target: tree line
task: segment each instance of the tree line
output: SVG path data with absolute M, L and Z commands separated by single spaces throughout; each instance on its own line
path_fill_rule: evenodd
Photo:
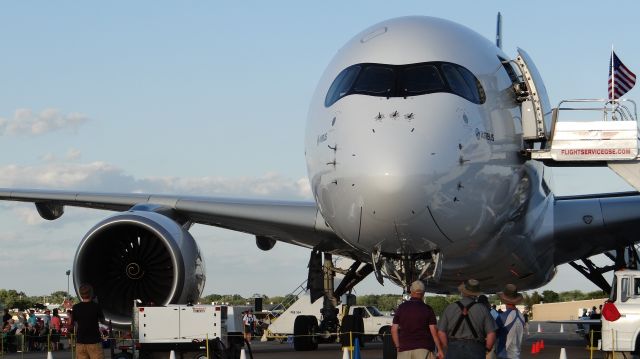
M 0 302 L 7 308 L 23 310 L 43 306 L 45 302 L 52 303 L 62 303 L 68 297 L 68 293 L 64 291 L 56 291 L 47 296 L 30 296 L 21 291 L 0 289 Z M 531 293 L 523 292 L 524 299 L 523 304 L 530 308 L 533 304 L 571 301 L 603 298 L 609 295 L 602 291 L 583 292 L 578 290 L 568 291 L 558 293 L 550 290 L 546 290 L 541 293 L 535 291 Z M 254 305 L 254 297 L 261 297 L 265 308 L 272 304 L 291 303 L 296 299 L 293 295 L 271 297 L 264 295 L 258 296 L 244 297 L 238 294 L 210 294 L 200 298 L 199 302 L 204 304 L 217 303 L 223 303 L 231 305 Z M 402 302 L 402 296 L 395 294 L 371 294 L 357 296 L 357 305 L 373 305 L 383 311 L 392 311 Z M 432 307 L 439 316 L 447 305 L 460 299 L 460 295 L 427 295 L 424 300 Z M 488 295 L 489 303 L 499 305 L 501 300 L 495 295 Z M 75 303 L 79 300 L 75 296 L 70 299 Z
M 541 293 L 535 291 L 531 293 L 525 292 L 523 294 L 524 299 L 522 304 L 526 307 L 531 308 L 534 304 L 572 301 L 605 298 L 609 295 L 603 291 L 595 291 L 584 293 L 578 290 L 569 291 L 557 293 L 551 290 L 546 290 Z M 402 295 L 386 294 L 383 295 L 362 295 L 357 298 L 357 304 L 362 305 L 372 305 L 377 307 L 383 311 L 392 311 L 401 303 Z M 424 301 L 433 308 L 436 315 L 440 315 L 446 306 L 460 299 L 460 295 L 426 295 Z M 488 295 L 489 304 L 501 305 L 501 301 L 496 294 Z
M 8 290 L 4 289 L 0 289 L 0 302 L 6 309 L 15 309 L 24 310 L 32 308 L 44 308 L 45 303 L 55 303 L 62 304 L 64 300 L 68 297 L 68 293 L 65 291 L 57 291 L 45 296 L 30 296 L 23 292 L 12 289 Z

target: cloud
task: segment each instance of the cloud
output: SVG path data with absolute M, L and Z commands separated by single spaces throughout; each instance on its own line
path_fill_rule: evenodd
M 81 151 L 75 148 L 70 148 L 67 153 L 65 158 L 71 161 L 80 159 L 81 155 Z
M 75 148 L 70 148 L 64 156 L 63 160 L 68 161 L 75 161 L 81 158 L 82 155 L 81 151 Z M 50 163 L 57 162 L 61 159 L 55 154 L 50 152 L 39 156 L 40 161 Z
M 140 187 L 136 192 L 147 192 L 151 191 L 163 193 L 184 193 L 192 195 L 231 196 L 256 197 L 287 199 L 311 199 L 310 187 L 306 178 L 300 179 L 288 179 L 276 173 L 268 173 L 258 177 L 246 177 L 234 178 L 215 176 L 198 177 L 194 178 L 162 177 L 147 178 L 136 182 Z
M 89 120 L 86 115 L 79 113 L 73 113 L 63 114 L 57 109 L 49 108 L 37 113 L 30 109 L 19 109 L 15 111 L 13 117 L 9 119 L 0 117 L 0 135 L 25 136 L 36 136 L 60 130 L 68 129 L 77 130 L 77 128 Z
M 269 173 L 256 177 L 243 177 L 237 178 L 216 176 L 194 177 L 157 177 L 137 178 L 126 173 L 119 167 L 100 161 L 88 163 L 47 163 L 37 166 L 22 166 L 14 165 L 0 166 L 0 187 L 17 188 L 66 189 L 88 191 L 134 193 L 180 194 L 206 196 L 268 198 L 291 200 L 308 200 L 312 198 L 309 182 L 306 178 L 294 179 L 286 178 L 276 173 Z M 69 154 L 79 154 L 79 151 L 70 150 Z M 32 223 L 32 218 L 23 217 L 27 222 Z
M 47 153 L 40 156 L 39 159 L 44 162 L 53 162 L 57 160 L 57 156 L 55 154 L 51 153 Z
M 125 178 L 130 177 L 123 174 L 121 170 L 113 166 L 103 162 L 93 162 L 84 164 L 72 164 L 48 163 L 42 166 L 27 166 L 9 165 L 0 167 L 0 185 L 5 187 L 24 188 L 50 188 L 65 189 L 69 188 L 84 189 L 99 189 L 105 187 L 109 187 L 109 181 L 113 178 L 120 179 L 120 183 Z M 123 188 L 119 191 L 128 192 L 132 188 Z M 107 190 L 110 188 L 105 188 L 102 190 Z M 133 181 L 132 178 L 127 181 Z

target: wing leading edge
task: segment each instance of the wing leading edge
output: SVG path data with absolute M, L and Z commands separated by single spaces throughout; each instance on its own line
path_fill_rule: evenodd
M 64 206 L 80 207 L 116 211 L 169 209 L 176 215 L 188 222 L 203 224 L 265 237 L 309 248 L 316 248 L 329 252 L 345 254 L 354 250 L 340 239 L 335 234 L 325 223 L 314 202 L 277 201 L 170 195 L 108 193 L 17 189 L 0 189 L 0 200 L 27 202 L 34 203 L 38 211 L 43 218 L 50 220 L 60 217 L 63 213 Z

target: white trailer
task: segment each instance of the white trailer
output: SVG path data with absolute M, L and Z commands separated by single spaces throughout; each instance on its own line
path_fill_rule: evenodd
M 133 313 L 133 329 L 132 336 L 136 344 L 135 356 L 142 359 L 169 358 L 169 351 L 174 351 L 177 359 L 195 359 L 206 358 L 224 357 L 238 359 L 244 343 L 241 312 L 252 307 L 234 307 L 223 305 L 178 305 L 156 306 L 139 306 L 135 305 Z M 117 355 L 117 359 L 132 359 L 131 353 L 124 352 Z

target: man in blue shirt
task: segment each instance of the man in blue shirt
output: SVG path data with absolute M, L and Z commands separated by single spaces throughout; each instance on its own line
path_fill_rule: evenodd
M 497 336 L 496 357 L 502 359 L 519 359 L 524 330 L 525 322 L 523 315 L 515 306 L 523 301 L 523 295 L 517 292 L 517 287 L 513 284 L 507 284 L 502 292 L 497 293 L 500 299 L 506 306 L 506 310 L 500 314 L 496 321 L 498 326 Z

